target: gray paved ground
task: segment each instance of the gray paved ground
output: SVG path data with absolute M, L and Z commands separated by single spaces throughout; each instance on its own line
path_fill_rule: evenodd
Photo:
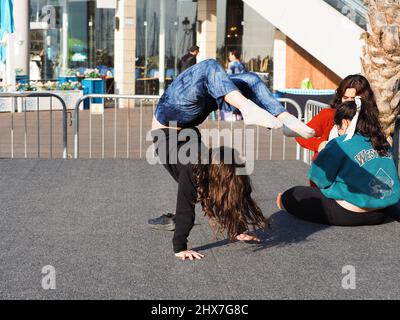
M 259 233 L 265 243 L 259 245 L 239 243 L 229 244 L 223 240 L 215 240 L 206 222 L 198 209 L 197 224 L 191 233 L 190 245 L 206 255 L 206 259 L 194 262 L 176 260 L 172 252 L 171 239 L 172 233 L 146 229 L 146 220 L 174 207 L 176 186 L 163 168 L 151 166 L 140 160 L 0 160 L 0 299 L 252 299 L 373 299 L 400 298 L 400 256 L 399 245 L 400 223 L 390 222 L 381 226 L 352 228 L 329 227 L 300 221 L 275 208 L 274 199 L 277 193 L 297 184 L 306 185 L 307 166 L 299 161 L 257 161 L 253 179 L 256 197 L 265 215 L 273 217 L 272 229 Z M 56 289 L 46 291 L 41 288 L 42 268 L 46 265 L 53 265 L 56 271 Z M 342 290 L 343 265 L 353 265 L 356 269 L 356 290 Z

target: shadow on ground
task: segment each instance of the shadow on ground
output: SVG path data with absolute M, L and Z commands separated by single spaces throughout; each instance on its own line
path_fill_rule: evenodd
M 255 252 L 273 247 L 282 247 L 296 243 L 307 241 L 309 241 L 310 236 L 314 234 L 330 227 L 325 225 L 307 222 L 298 219 L 291 216 L 285 211 L 281 211 L 274 213 L 271 217 L 271 222 L 269 227 L 265 229 L 259 229 L 252 232 L 254 234 L 260 239 L 260 243 L 253 241 L 245 241 L 245 243 L 256 245 Z M 194 248 L 192 250 L 204 251 L 228 245 L 230 240 L 224 239 L 206 245 Z

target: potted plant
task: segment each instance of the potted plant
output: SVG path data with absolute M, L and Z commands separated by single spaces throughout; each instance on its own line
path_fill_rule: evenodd
M 71 82 L 75 82 L 78 80 L 77 75 L 78 74 L 77 71 L 73 69 L 68 68 L 64 70 L 64 72 L 58 78 L 58 84 L 63 84 L 63 83 L 71 81 Z
M 82 96 L 82 93 L 79 82 L 71 82 L 71 81 L 60 84 L 54 81 L 43 82 L 39 81 L 35 81 L 28 84 L 22 84 L 24 83 L 17 84 L 17 90 L 21 92 L 38 91 L 47 91 L 56 94 L 65 102 L 67 109 L 74 109 L 76 101 Z M 34 97 L 27 97 L 23 103 L 22 99 L 17 99 L 17 112 L 28 111 L 36 111 L 38 108 L 38 99 Z M 58 99 L 47 97 L 42 97 L 40 100 L 40 110 L 62 110 L 62 105 Z M 9 112 L 12 108 L 10 99 L 0 98 L 0 111 L 5 111 Z
M 78 81 L 72 82 L 73 81 L 68 81 L 58 85 L 57 89 L 60 90 L 64 91 L 65 90 L 80 90 L 81 88 L 80 83 Z
M 87 69 L 85 72 L 85 78 L 82 82 L 83 93 L 84 95 L 93 94 L 104 94 L 105 92 L 105 84 L 98 69 Z M 88 99 L 87 98 L 84 102 L 84 109 L 89 109 L 90 107 L 90 103 Z M 92 103 L 102 103 L 103 99 L 96 98 L 91 100 Z
M 85 74 L 85 78 L 90 79 L 101 79 L 101 75 L 98 69 L 86 69 Z

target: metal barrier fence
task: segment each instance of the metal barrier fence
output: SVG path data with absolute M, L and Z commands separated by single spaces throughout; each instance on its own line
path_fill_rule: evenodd
M 302 112 L 301 108 L 297 102 L 291 99 L 287 98 L 278 98 L 277 100 L 282 103 L 286 110 L 289 106 L 296 111 L 298 119 L 302 121 Z M 259 160 L 260 150 L 260 143 L 261 139 L 260 130 L 265 130 L 267 129 L 257 126 L 256 127 L 256 135 L 255 133 L 257 144 L 256 142 L 255 156 L 255 160 Z M 272 160 L 273 152 L 274 141 L 274 130 L 269 130 L 268 134 L 267 134 L 269 142 L 269 160 Z M 287 139 L 285 135 L 279 134 L 282 138 L 282 160 L 286 160 L 286 151 Z M 295 147 L 295 159 L 300 161 L 301 148 L 296 142 Z M 230 133 L 231 135 L 230 140 L 233 141 L 234 124 L 231 120 L 230 125 Z M 217 116 L 217 125 L 219 131 L 221 127 L 221 121 L 219 116 Z M 243 132 L 246 133 L 246 126 L 243 122 Z M 209 118 L 207 118 L 206 122 L 207 126 L 209 122 Z M 246 150 L 242 150 L 244 155 Z M 275 132 L 275 135 L 277 135 L 277 132 Z
M 330 107 L 329 105 L 318 101 L 312 100 L 308 100 L 306 103 L 304 113 L 304 122 L 307 123 L 322 110 Z M 303 148 L 303 161 L 308 164 L 311 165 L 313 154 L 310 150 Z
M 41 136 L 40 99 L 43 98 L 50 98 L 49 110 L 50 114 L 49 121 L 49 154 L 51 159 L 53 156 L 53 112 L 55 111 L 53 107 L 53 98 L 58 100 L 61 105 L 62 117 L 62 158 L 66 159 L 68 146 L 67 143 L 67 110 L 65 102 L 62 98 L 55 94 L 44 92 L 34 92 L 30 93 L 0 93 L 0 99 L 8 103 L 3 103 L 6 107 L 3 111 L 8 111 L 6 106 L 9 106 L 10 128 L 10 157 L 15 158 L 15 125 L 15 110 L 17 109 L 24 114 L 23 119 L 23 154 L 26 159 L 28 156 L 28 125 L 27 114 L 30 110 L 36 112 L 36 120 L 35 118 L 37 133 L 37 157 L 41 158 Z M 27 99 L 36 98 L 36 106 L 27 110 Z M 1 117 L 6 117 L 6 114 L 0 113 Z
M 139 124 L 140 158 L 142 158 L 143 152 L 143 107 L 144 103 L 150 103 L 152 107 L 152 112 L 154 113 L 155 106 L 159 99 L 159 96 L 131 95 L 101 94 L 92 94 L 81 97 L 77 101 L 75 107 L 75 119 L 74 142 L 74 159 L 80 158 L 80 116 L 79 118 L 81 104 L 89 99 L 89 158 L 92 158 L 92 120 L 93 114 L 97 114 L 101 115 L 101 142 L 102 154 L 101 158 L 104 158 L 105 152 L 105 120 L 104 115 L 105 99 L 110 99 L 115 101 L 114 109 L 114 158 L 117 157 L 117 112 L 119 100 L 127 100 L 125 105 L 126 113 L 126 157 L 129 158 L 130 154 L 130 113 L 132 108 L 136 109 L 136 102 L 139 102 L 140 118 Z M 96 112 L 92 112 L 92 99 L 102 99 L 101 110 Z M 134 100 L 133 107 L 130 100 Z
M 279 101 L 284 104 L 285 108 L 286 109 L 287 109 L 287 105 L 290 104 L 295 108 L 297 112 L 297 116 L 299 120 L 303 120 L 303 116 L 301 108 L 297 102 L 291 99 L 287 98 L 278 98 L 278 102 Z M 296 160 L 300 160 L 301 147 L 296 142 Z M 287 137 L 283 136 L 284 143 L 286 142 L 286 138 Z M 271 131 L 271 137 L 272 135 L 272 129 Z M 285 160 L 285 155 L 283 155 L 283 156 Z M 271 148 L 272 148 L 271 144 L 270 147 Z M 285 150 L 285 148 L 282 149 Z
M 97 115 L 101 116 L 100 134 L 101 154 L 101 158 L 105 158 L 105 132 L 106 128 L 105 123 L 105 109 L 106 99 L 111 100 L 107 103 L 114 108 L 113 121 L 111 125 L 113 128 L 113 157 L 117 159 L 117 145 L 121 141 L 126 142 L 126 146 L 124 152 L 126 158 L 130 158 L 130 134 L 132 130 L 130 123 L 131 119 L 130 114 L 132 110 L 139 109 L 139 133 L 139 158 L 143 158 L 144 154 L 143 150 L 144 142 L 146 135 L 143 131 L 144 126 L 151 127 L 151 123 L 143 124 L 143 115 L 145 108 L 151 107 L 151 115 L 154 114 L 154 110 L 160 96 L 126 95 L 104 94 L 91 94 L 80 98 L 76 103 L 75 108 L 74 154 L 74 159 L 81 158 L 80 151 L 81 142 L 80 135 L 82 128 L 80 114 L 81 107 L 84 102 L 88 103 L 89 110 L 89 130 L 88 134 L 89 138 L 88 146 L 89 152 L 89 158 L 94 157 L 92 152 L 94 141 L 92 129 L 92 122 L 93 116 Z M 218 131 L 218 140 L 220 143 L 220 138 L 219 134 L 225 127 L 230 126 L 230 137 L 233 142 L 233 129 L 242 124 L 230 122 L 230 124 L 220 120 L 219 113 L 215 122 L 211 120 L 211 116 L 207 118 L 202 125 L 202 129 L 209 130 L 213 125 Z M 286 107 L 290 104 L 296 110 L 298 118 L 302 120 L 302 112 L 300 107 L 294 100 L 282 98 L 278 100 Z M 255 135 L 257 140 L 255 147 L 255 159 L 258 160 L 260 152 L 260 130 L 266 129 L 257 126 Z M 272 155 L 274 138 L 274 133 L 271 129 L 268 134 L 269 150 L 269 159 L 272 159 Z M 125 124 L 117 124 L 117 110 L 121 103 L 121 99 L 124 103 L 119 112 L 127 113 L 123 120 Z M 282 137 L 282 159 L 285 160 L 287 155 L 286 144 L 286 137 Z M 300 146 L 295 143 L 295 159 L 300 160 Z M 117 129 L 121 129 L 121 126 L 126 127 L 124 137 L 117 134 Z M 101 99 L 101 104 L 92 104 L 92 99 Z M 245 140 L 246 130 L 243 131 Z M 208 138 L 206 144 L 210 145 Z M 243 129 L 247 127 L 243 124 Z
M 62 158 L 66 159 L 68 155 L 67 132 L 67 108 L 63 99 L 58 95 L 46 92 L 35 92 L 31 93 L 0 93 L 0 99 L 10 99 L 8 104 L 9 108 L 10 128 L 10 157 L 15 158 L 14 142 L 15 128 L 14 114 L 17 107 L 23 114 L 23 157 L 28 158 L 27 143 L 28 145 L 27 107 L 26 98 L 36 98 L 36 106 L 28 111 L 34 111 L 36 118 L 37 135 L 36 139 L 37 145 L 37 157 L 41 158 L 41 137 L 40 98 L 50 98 L 49 110 L 50 114 L 49 121 L 49 156 L 53 157 L 53 104 L 53 98 L 58 100 L 61 105 L 62 117 Z M 138 137 L 139 143 L 139 158 L 143 158 L 144 141 L 145 141 L 143 114 L 144 108 L 151 107 L 151 116 L 160 96 L 126 95 L 100 95 L 94 94 L 82 97 L 76 102 L 75 109 L 74 152 L 74 158 L 79 158 L 80 136 L 80 122 L 79 111 L 82 103 L 95 98 L 102 99 L 102 109 L 105 104 L 105 99 L 110 99 L 114 102 L 113 145 L 114 158 L 117 158 L 117 140 L 121 137 L 117 136 L 117 110 L 120 105 L 120 100 L 125 100 L 125 108 L 120 110 L 126 113 L 126 148 L 125 152 L 126 158 L 130 158 L 130 123 L 131 119 L 130 112 L 135 109 L 139 109 Z M 276 134 L 282 141 L 282 160 L 286 160 L 286 137 L 278 134 L 275 130 L 269 130 L 268 134 L 264 135 L 259 132 L 267 129 L 256 126 L 255 160 L 259 160 L 260 148 L 260 137 L 268 135 L 269 159 L 272 159 L 274 140 Z M 231 141 L 233 140 L 234 127 L 246 128 L 245 124 L 221 121 L 218 113 L 217 121 L 212 121 L 210 116 L 203 124 L 203 129 L 208 129 L 214 125 L 219 134 L 224 127 L 230 127 Z M 317 101 L 308 100 L 305 107 L 304 122 L 308 122 L 323 109 L 330 106 Z M 396 122 L 393 143 L 394 157 L 397 167 L 399 167 L 400 157 L 400 115 Z M 293 99 L 280 98 L 279 100 L 286 108 L 290 105 L 292 110 L 295 109 L 299 120 L 303 118 L 300 106 Z M 310 151 L 302 148 L 297 144 L 295 150 L 295 159 L 300 161 L 302 149 L 304 153 L 304 162 L 311 164 L 312 155 Z M 102 116 L 101 141 L 101 159 L 105 154 L 105 138 L 104 134 L 105 130 L 104 112 L 99 112 Z M 92 158 L 92 114 L 92 106 L 90 102 L 89 123 L 89 158 Z M 0 117 L 7 115 L 0 113 Z

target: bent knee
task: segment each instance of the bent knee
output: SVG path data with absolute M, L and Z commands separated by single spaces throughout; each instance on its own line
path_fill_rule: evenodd
M 216 61 L 218 60 L 213 59 L 209 58 L 211 59 L 207 59 L 202 61 L 197 64 L 198 65 L 202 65 L 203 67 L 207 67 L 211 66 L 215 67 L 216 66 L 220 66 L 220 64 Z
M 249 85 L 251 86 L 259 83 L 262 82 L 261 78 L 256 74 L 252 72 L 246 72 L 248 73 L 244 73 L 235 75 L 236 77 L 245 82 Z

